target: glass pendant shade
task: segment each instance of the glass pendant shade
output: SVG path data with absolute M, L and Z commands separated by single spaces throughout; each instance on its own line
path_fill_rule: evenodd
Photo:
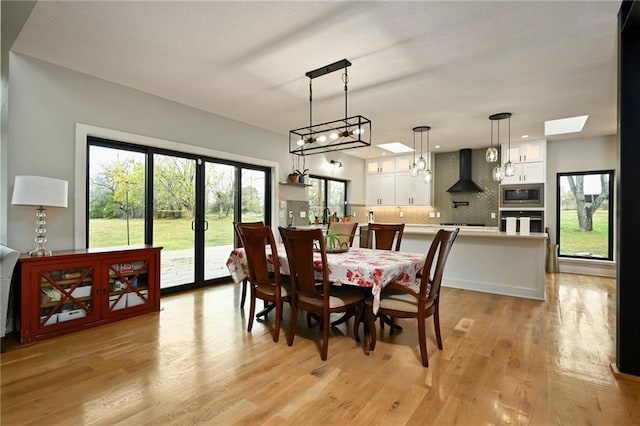
M 515 174 L 515 169 L 512 162 L 508 161 L 504 166 L 504 176 L 514 176 Z
M 411 165 L 410 173 L 411 177 L 417 177 L 419 173 L 419 169 L 417 164 L 415 163 Z
M 489 162 L 496 162 L 498 159 L 498 150 L 493 146 L 492 146 L 487 149 L 486 154 L 486 161 Z
M 424 175 L 423 179 L 425 183 L 430 183 L 432 180 L 432 174 L 431 170 L 427 168 L 424 173 Z
M 418 161 L 417 166 L 419 170 L 420 171 L 424 171 L 427 167 L 426 161 L 422 154 Z
M 504 170 L 502 166 L 501 165 L 497 165 L 493 170 L 493 180 L 496 181 L 500 182 L 503 180 L 504 176 Z

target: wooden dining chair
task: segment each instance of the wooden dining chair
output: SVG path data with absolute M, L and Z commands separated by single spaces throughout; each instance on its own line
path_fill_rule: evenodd
M 278 342 L 284 301 L 291 303 L 291 293 L 281 280 L 280 267 L 276 243 L 270 227 L 266 226 L 258 227 L 254 224 L 239 223 L 236 228 L 242 240 L 244 248 L 249 275 L 248 280 L 250 287 L 250 310 L 247 331 L 251 332 L 254 319 L 256 300 L 260 299 L 274 304 L 276 312 L 273 340 Z M 271 247 L 271 262 L 273 266 L 273 274 L 269 269 L 269 262 L 265 249 L 267 245 Z
M 363 315 L 363 308 L 364 294 L 359 288 L 347 286 L 332 286 L 329 281 L 329 273 L 327 267 L 327 258 L 323 232 L 319 229 L 293 229 L 278 227 L 286 249 L 289 266 L 292 298 L 291 302 L 292 308 L 291 325 L 287 342 L 290 347 L 293 343 L 297 325 L 297 318 L 298 308 L 317 315 L 321 323 L 322 335 L 321 360 L 326 360 L 328 351 L 329 325 L 330 313 L 344 313 L 355 305 L 358 319 Z M 320 262 L 314 260 L 314 246 L 319 248 Z M 315 275 L 316 271 L 321 272 L 322 278 L 316 281 Z M 354 327 L 360 322 L 356 321 Z
M 245 226 L 261 227 L 265 226 L 264 221 L 252 222 L 240 222 L 234 221 L 233 223 L 235 232 L 237 237 L 238 243 L 241 247 L 243 246 L 242 241 L 238 229 L 238 225 L 241 224 Z M 247 285 L 247 280 L 246 278 L 242 280 L 240 307 L 243 310 L 246 297 Z
M 352 247 L 355 235 L 357 230 L 358 224 L 357 222 L 330 222 L 328 228 L 331 231 L 338 235 L 338 238 L 340 242 L 340 246 L 349 245 L 347 246 Z
M 399 251 L 405 224 L 392 224 L 370 223 L 367 231 L 369 244 L 375 243 L 375 249 Z M 395 241 L 395 248 L 394 245 L 394 239 Z
M 392 318 L 417 318 L 419 346 L 423 366 L 428 367 L 428 358 L 425 323 L 426 318 L 433 316 L 436 339 L 439 349 L 443 349 L 439 319 L 439 307 L 441 283 L 446 261 L 452 246 L 459 232 L 459 228 L 452 231 L 440 229 L 433 240 L 427 255 L 424 266 L 421 272 L 421 279 L 419 285 L 411 287 L 398 283 L 392 283 L 386 286 L 380 295 L 380 304 L 377 315 L 386 315 Z M 373 301 L 370 297 L 366 302 L 367 321 L 371 337 L 370 350 L 374 350 L 376 343 L 375 316 L 373 312 Z

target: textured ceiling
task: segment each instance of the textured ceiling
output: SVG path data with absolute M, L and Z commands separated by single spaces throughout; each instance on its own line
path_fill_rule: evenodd
M 512 142 L 527 134 L 532 138 L 544 138 L 544 120 L 586 114 L 590 116 L 582 133 L 548 139 L 616 134 L 616 32 L 619 1 L 595 2 L 457 2 L 295 2 L 73 1 L 63 2 L 38 1 L 14 45 L 14 51 L 282 134 L 286 145 L 288 130 L 308 124 L 308 80 L 304 73 L 343 58 L 350 59 L 349 114 L 361 114 L 373 121 L 373 144 L 398 140 L 412 145 L 412 126 L 431 125 L 431 143 L 447 151 L 468 147 L 489 146 L 490 114 L 505 111 L 512 112 L 511 128 Z M 344 105 L 340 71 L 313 80 L 315 122 L 342 118 Z M 365 158 L 380 155 L 380 148 L 346 151 Z

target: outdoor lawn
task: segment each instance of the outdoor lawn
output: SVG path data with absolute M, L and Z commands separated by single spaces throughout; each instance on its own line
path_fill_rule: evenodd
M 575 210 L 562 210 L 561 214 L 560 247 L 560 255 L 572 255 L 590 253 L 594 256 L 608 258 L 608 210 L 597 210 L 593 217 L 593 232 L 586 232 L 579 229 L 577 214 Z
M 127 221 L 123 219 L 90 219 L 90 247 L 105 247 L 144 243 L 144 219 L 129 219 L 129 243 L 127 237 Z M 162 245 L 165 251 L 178 250 L 193 247 L 194 233 L 191 229 L 191 219 L 154 219 L 154 244 Z M 222 219 L 208 218 L 209 227 L 205 235 L 207 247 L 216 246 L 232 245 L 234 236 L 233 227 L 233 218 L 230 216 Z M 256 221 L 262 218 L 248 217 L 243 221 Z

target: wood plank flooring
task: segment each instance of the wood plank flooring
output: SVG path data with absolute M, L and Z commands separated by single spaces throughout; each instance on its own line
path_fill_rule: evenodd
M 278 344 L 272 341 L 273 312 L 265 322 L 254 322 L 253 334 L 245 332 L 247 311 L 238 310 L 240 286 L 230 284 L 162 298 L 160 312 L 23 346 L 10 342 L 0 361 L 1 425 L 221 424 L 308 425 L 318 424 L 437 425 L 525 424 L 538 425 L 640 425 L 640 383 L 614 379 L 609 366 L 615 359 L 615 283 L 614 279 L 566 274 L 547 274 L 547 303 L 447 288 L 442 289 L 441 320 L 444 350 L 437 350 L 431 318 L 427 322 L 430 368 L 421 367 L 414 321 L 402 320 L 404 331 L 389 337 L 387 326 L 370 357 L 355 342 L 348 324 L 332 328 L 327 362 L 320 361 L 318 327 L 308 329 L 302 317 L 293 346 L 288 348 L 283 330 Z M 285 308 L 284 330 L 289 330 L 289 306 Z

